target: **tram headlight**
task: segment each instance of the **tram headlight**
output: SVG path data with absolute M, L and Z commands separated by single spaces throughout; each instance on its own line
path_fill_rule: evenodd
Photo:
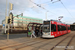
M 43 34 L 45 34 L 44 31 Z
M 47 34 L 50 35 L 50 33 Z

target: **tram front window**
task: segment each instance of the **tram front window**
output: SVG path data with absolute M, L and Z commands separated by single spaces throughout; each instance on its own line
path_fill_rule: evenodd
M 50 32 L 50 27 L 48 26 L 44 26 L 43 28 L 43 32 Z

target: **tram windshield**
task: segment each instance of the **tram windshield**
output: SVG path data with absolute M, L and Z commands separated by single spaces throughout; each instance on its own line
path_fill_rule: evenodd
M 50 21 L 44 21 L 43 26 L 43 32 L 50 32 Z
M 43 32 L 50 32 L 50 25 L 51 25 L 51 32 L 55 32 L 56 30 L 56 25 L 54 24 L 50 24 L 50 22 L 51 21 L 44 21 L 43 26 Z
M 43 32 L 50 32 L 50 26 L 48 25 L 46 26 L 45 24 L 43 27 Z

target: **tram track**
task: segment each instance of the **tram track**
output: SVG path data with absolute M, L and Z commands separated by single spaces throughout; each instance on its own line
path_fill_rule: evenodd
M 12 45 L 6 47 L 0 48 L 0 50 L 12 47 L 19 46 L 25 44 L 32 42 L 36 41 L 35 40 L 34 38 L 34 40 L 29 41 L 31 40 L 29 40 L 23 43 L 18 44 L 14 45 L 10 46 Z M 39 42 L 36 43 L 38 43 L 42 41 L 44 41 L 47 39 L 45 39 L 42 40 L 40 39 L 41 41 L 39 41 L 38 40 L 37 38 L 36 40 Z M 16 50 L 19 48 L 15 49 Z
M 42 47 L 49 44 L 49 43 L 54 41 L 54 40 L 59 39 L 57 38 L 55 39 L 51 41 L 47 39 L 40 39 L 40 42 L 39 40 L 38 42 L 39 39 L 37 39 L 37 43 L 36 41 L 35 43 L 36 38 L 35 40 L 28 41 L 24 43 L 18 44 L 19 45 L 9 46 L 4 48 L 0 48 L 0 50 L 8 48 L 12 47 L 10 48 L 14 47 L 13 48 L 16 46 L 27 44 L 28 44 L 28 45 L 22 46 L 18 48 L 15 48 L 15 50 L 18 50 L 22 48 L 30 46 L 36 44 L 41 43 L 47 41 L 48 41 L 48 42 L 38 47 L 33 48 L 33 50 L 36 48 L 38 48 L 35 50 L 37 50 Z M 67 37 L 71 35 L 65 35 L 64 37 L 66 37 L 67 36 Z M 33 43 L 29 44 L 27 43 L 31 43 L 29 42 L 35 42 Z M 64 36 L 60 36 L 62 37 L 58 37 L 61 38 Z M 65 39 L 66 38 L 64 38 L 64 39 Z
M 49 44 L 49 43 L 54 41 L 55 40 L 51 41 L 50 41 L 42 45 L 41 45 L 38 47 L 33 48 L 32 50 L 37 50 L 42 47 Z M 46 50 L 47 50 L 47 49 L 46 48 Z
M 36 47 L 31 50 L 37 50 L 40 49 L 41 47 L 43 47 L 54 41 L 54 40 L 53 41 L 50 41 L 38 47 Z M 46 48 L 45 50 L 47 50 Z M 70 36 L 70 35 L 69 35 Z M 56 39 L 55 40 L 56 40 Z M 43 49 L 43 48 L 42 49 Z
M 42 43 L 44 41 L 50 41 L 47 39 L 43 39 L 43 40 L 32 44 L 25 46 L 24 47 L 25 47 L 30 46 L 37 43 Z M 26 44 L 26 42 L 21 44 L 20 44 L 7 47 L 1 49 L 4 49 L 17 46 L 21 45 Z M 21 47 L 14 50 L 19 50 L 17 49 L 23 48 L 23 47 Z M 35 42 L 33 41 L 35 40 L 31 41 L 29 42 Z M 28 40 L 27 43 L 29 43 Z M 41 40 L 41 39 L 40 38 L 40 40 Z
M 22 43 L 16 44 L 17 43 L 12 43 L 15 45 L 11 45 L 4 47 L 0 47 L 0 50 L 7 48 L 16 46 L 25 44 L 31 42 L 32 42 L 36 39 L 32 40 L 28 40 Z M 38 40 L 38 39 L 37 38 L 37 40 Z M 5 45 L 4 44 L 4 46 L 5 46 Z
M 36 48 L 39 48 L 37 49 L 36 50 L 38 50 L 40 48 L 50 43 L 51 42 L 55 41 L 57 39 L 55 39 L 52 41 L 46 40 L 48 41 L 50 41 L 46 43 Z M 34 43 L 26 46 L 20 47 L 22 48 L 17 48 L 16 50 L 26 47 L 39 43 L 38 41 L 37 43 Z M 35 48 L 37 47 L 34 48 L 31 50 L 35 50 Z M 39 42 L 42 43 L 43 41 Z M 69 34 L 69 36 L 70 36 L 70 35 Z M 60 36 L 60 38 L 61 38 L 61 37 Z M 46 41 L 44 41 L 44 42 L 45 42 Z
M 67 50 L 68 47 L 72 41 L 75 36 L 75 35 L 73 36 L 72 37 L 68 43 L 65 49 L 66 50 Z
M 22 48 L 30 46 L 36 44 L 44 42 L 49 41 L 47 38 L 46 40 L 44 40 L 34 43 L 28 45 L 18 48 L 14 49 L 17 50 L 18 50 Z M 34 40 L 34 42 L 35 42 L 35 41 Z
M 24 43 L 26 41 L 26 42 L 30 40 L 28 38 L 28 40 L 22 41 L 20 41 Z M 16 41 L 15 43 L 11 43 L 14 44 L 19 43 Z M 5 46 L 5 45 L 4 45 L 0 46 L 0 47 Z M 9 44 L 5 44 L 7 45 L 11 45 Z M 9 42 L 9 41 L 8 40 L 8 42 Z M 2 41 L 2 43 L 3 43 L 3 42 Z
M 75 35 L 70 35 L 68 36 L 63 39 L 50 49 L 51 50 L 55 49 L 56 45 L 57 46 L 64 41 L 65 41 L 65 38 L 66 40 L 69 36 L 73 36 L 72 37 L 68 43 L 65 49 L 66 50 L 67 50 L 67 46 L 69 46 L 69 44 L 70 44 L 72 40 Z

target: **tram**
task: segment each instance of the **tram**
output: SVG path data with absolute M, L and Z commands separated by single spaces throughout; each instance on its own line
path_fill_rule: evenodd
M 43 21 L 43 30 L 42 28 L 43 32 L 41 33 L 43 33 L 42 37 L 45 38 L 52 38 L 60 36 L 65 34 L 70 33 L 70 25 L 65 24 L 60 21 L 54 20 L 46 20 L 48 21 Z

